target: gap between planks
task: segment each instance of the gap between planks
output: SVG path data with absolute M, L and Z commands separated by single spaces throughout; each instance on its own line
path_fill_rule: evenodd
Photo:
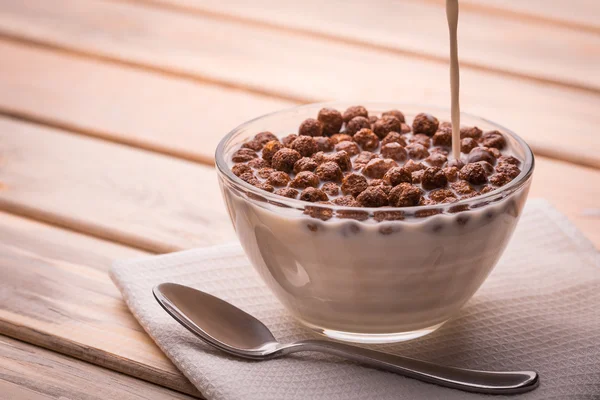
M 449 65 L 448 57 L 439 55 L 402 48 L 366 40 L 299 27 L 257 19 L 240 15 L 236 15 L 215 10 L 206 9 L 201 7 L 169 2 L 168 4 L 162 0 L 104 0 L 110 2 L 147 6 L 172 12 L 189 15 L 197 15 L 277 32 L 283 32 L 311 38 L 325 40 L 329 42 L 347 45 L 370 50 L 374 50 L 395 55 L 409 57 L 445 65 Z M 464 56 L 460 61 L 461 67 L 499 76 L 533 81 L 539 83 L 566 88 L 596 95 L 600 95 L 600 88 L 581 83 L 573 82 L 558 78 L 552 78 L 535 75 L 530 73 L 507 70 L 503 68 L 497 68 L 478 62 L 465 60 Z M 437 4 L 437 0 L 432 1 Z

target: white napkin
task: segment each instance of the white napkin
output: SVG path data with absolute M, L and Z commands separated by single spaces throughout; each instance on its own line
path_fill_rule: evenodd
M 529 202 L 508 249 L 491 275 L 461 313 L 432 335 L 403 344 L 377 346 L 378 349 L 430 361 L 467 368 L 497 370 L 536 369 L 542 377 L 539 389 L 517 398 L 532 399 L 600 399 L 600 259 L 594 247 L 570 222 L 547 203 L 539 200 Z M 264 285 L 247 260 L 238 243 L 134 260 L 117 262 L 112 269 L 112 277 L 132 312 L 149 335 L 205 397 L 210 400 L 265 399 L 471 399 L 485 396 L 444 388 L 315 353 L 303 353 L 276 360 L 257 362 L 234 358 L 204 344 L 165 313 L 152 296 L 151 290 L 154 285 L 164 282 L 174 282 L 191 286 L 225 299 L 262 320 L 282 343 L 315 336 L 292 319 Z

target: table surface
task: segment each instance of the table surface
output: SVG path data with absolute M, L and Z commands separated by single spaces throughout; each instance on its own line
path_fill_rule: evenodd
M 306 102 L 334 99 L 375 99 L 441 105 L 449 104 L 447 25 L 443 0 L 318 1 L 284 2 L 277 0 L 2 0 L 0 4 L 0 299 L 0 392 L 13 399 L 81 398 L 161 399 L 202 397 L 149 339 L 130 314 L 107 274 L 112 260 L 216 244 L 235 238 L 221 200 L 213 167 L 213 151 L 219 139 L 237 124 L 264 113 Z M 534 148 L 537 163 L 531 197 L 545 197 L 572 220 L 596 245 L 600 243 L 600 2 L 594 0 L 526 1 L 461 0 L 460 38 L 462 109 L 498 121 L 520 133 Z

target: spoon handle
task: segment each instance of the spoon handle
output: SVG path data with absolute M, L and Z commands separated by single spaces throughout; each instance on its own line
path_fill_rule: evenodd
M 297 342 L 281 350 L 286 354 L 307 351 L 312 351 L 326 353 L 338 356 L 364 364 L 427 382 L 443 386 L 472 392 L 490 394 L 514 394 L 523 393 L 535 389 L 539 383 L 538 374 L 534 371 L 523 371 L 501 372 L 471 370 L 445 366 L 409 358 L 394 355 L 341 343 L 316 340 L 308 340 Z

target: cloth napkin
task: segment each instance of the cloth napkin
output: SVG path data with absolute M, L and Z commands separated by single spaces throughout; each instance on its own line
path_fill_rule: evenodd
M 546 202 L 529 201 L 509 246 L 501 260 L 484 284 L 458 315 L 433 334 L 407 343 L 375 346 L 377 349 L 443 364 L 475 369 L 496 370 L 536 369 L 541 375 L 541 385 L 535 391 L 516 397 L 526 399 L 600 399 L 600 259 L 593 245 L 562 215 Z M 165 313 L 152 296 L 151 290 L 154 285 L 164 282 L 174 282 L 197 288 L 229 301 L 263 321 L 282 342 L 316 337 L 290 317 L 258 277 L 238 243 L 114 263 L 111 273 L 129 308 L 146 331 L 173 362 L 208 400 L 267 399 L 445 399 L 476 399 L 489 397 L 431 385 L 390 373 L 368 368 L 330 356 L 313 353 L 303 353 L 268 361 L 249 361 L 232 357 L 203 343 Z

